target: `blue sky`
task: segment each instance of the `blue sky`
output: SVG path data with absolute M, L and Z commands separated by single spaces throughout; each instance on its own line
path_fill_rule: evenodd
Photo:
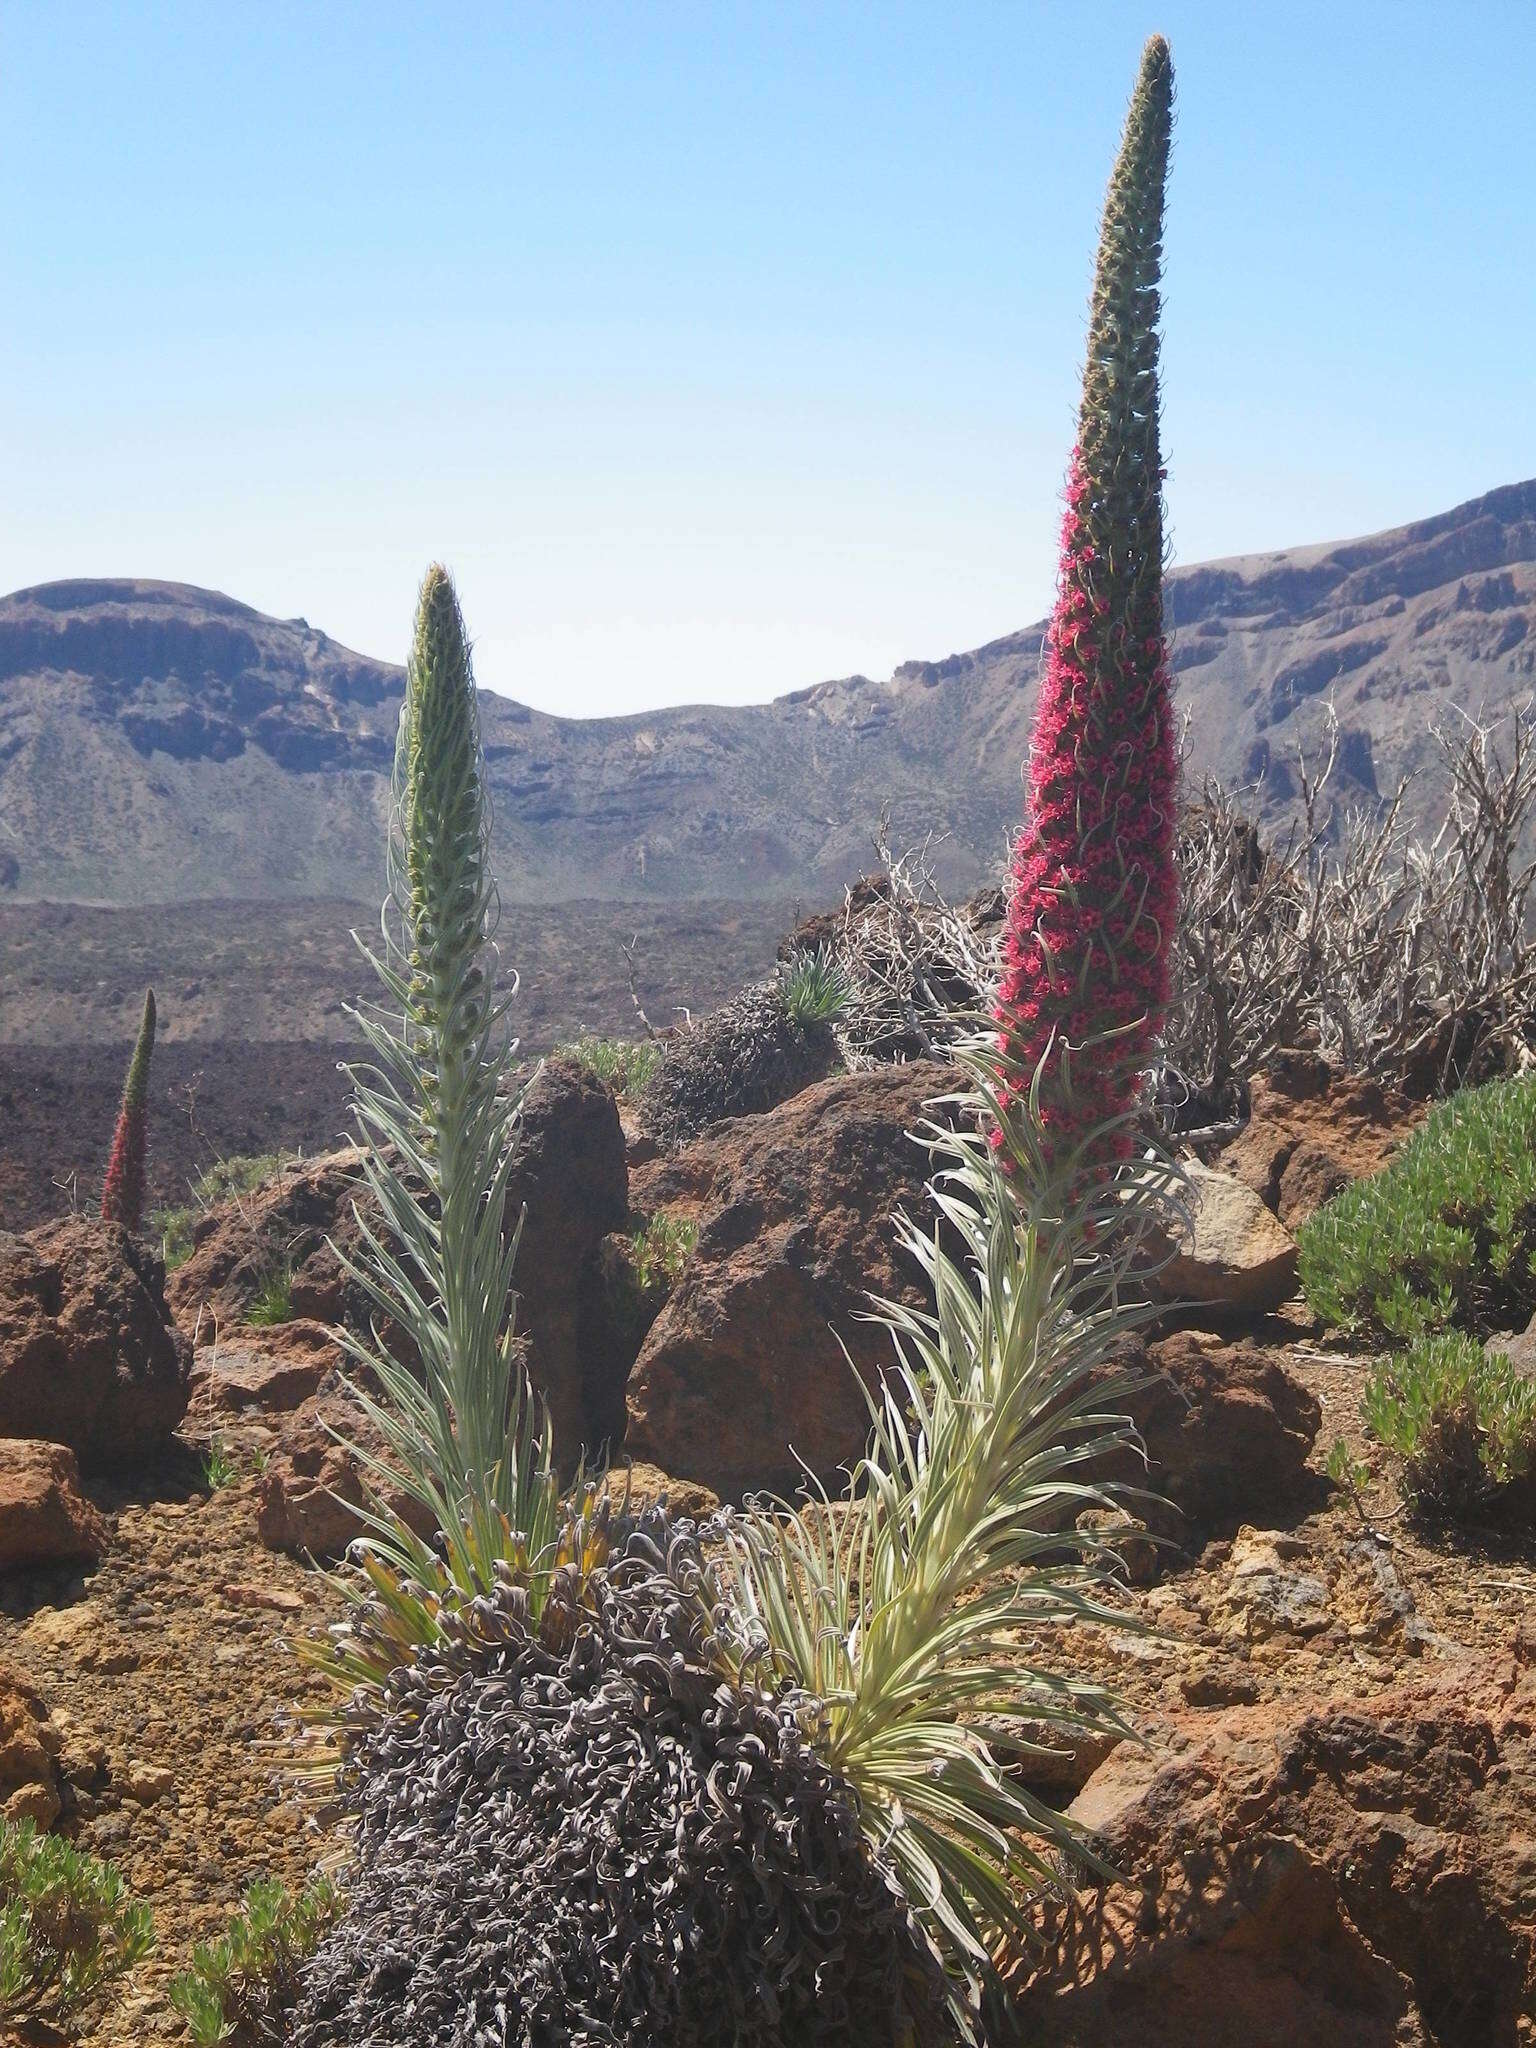
M 1309 4 L 744 6 L 74 6 L 67 0 L 0 0 L 0 589 L 71 575 L 140 574 L 211 585 L 378 655 L 401 656 L 420 570 L 438 556 L 457 572 L 482 682 L 550 709 L 586 714 L 697 699 L 739 701 L 975 645 L 1038 617 L 1048 604 L 1099 204 L 1143 37 L 1170 36 L 1180 92 L 1167 238 L 1164 408 L 1172 535 L 1178 561 L 1347 536 L 1429 513 L 1536 470 L 1536 6 L 1529 0 Z

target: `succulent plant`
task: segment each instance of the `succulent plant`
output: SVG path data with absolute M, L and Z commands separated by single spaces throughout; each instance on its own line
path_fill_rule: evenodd
M 369 954 L 388 1001 L 353 1013 L 375 1063 L 350 1069 L 371 1205 L 353 1205 L 362 1249 L 339 1260 L 380 1314 L 407 1334 L 420 1365 L 404 1365 L 382 1340 L 338 1331 L 339 1340 L 363 1372 L 354 1390 L 384 1439 L 388 1454 L 352 1444 L 363 1471 L 420 1509 L 408 1520 L 371 1491 L 349 1569 L 338 1582 L 355 1601 L 389 1585 L 402 1648 L 435 1640 L 444 1610 L 491 1588 L 495 1562 L 514 1556 L 530 1562 L 530 1598 L 541 1597 L 543 1564 L 560 1521 L 547 1419 L 529 1383 L 514 1329 L 512 1280 L 519 1230 L 505 1216 L 519 1096 L 503 1086 L 515 1050 L 506 1019 L 515 988 L 498 988 L 494 943 L 499 906 L 489 860 L 490 822 L 470 651 L 448 572 L 434 565 L 422 583 L 397 742 L 382 952 Z M 331 1664 L 343 1684 L 362 1681 L 358 1666 Z M 436 1549 L 412 1525 L 422 1521 L 440 1531 Z
M 852 1788 L 822 1760 L 811 1737 L 821 1710 L 791 1691 L 773 1696 L 725 1683 L 710 1640 L 715 1590 L 694 1528 L 655 1507 L 631 1519 L 590 1498 L 569 1515 L 544 1602 L 535 1616 L 522 1575 L 503 1565 L 493 1590 L 454 1614 L 438 1644 L 389 1675 L 380 1718 L 370 1706 L 343 1787 L 358 1817 L 358 1853 L 347 1913 L 306 1968 L 289 2048 L 387 2038 L 394 2048 L 546 2048 L 789 2048 L 928 2048 L 952 2042 L 943 1968 L 860 1826 Z
M 147 990 L 141 1024 L 127 1073 L 102 1193 L 101 1218 L 137 1232 L 142 1227 L 146 1176 L 148 1076 L 156 1028 L 156 1006 L 153 990 Z
M 1071 1151 L 1091 1132 L 1100 1149 L 1123 1154 L 1143 1068 L 1168 1000 L 1178 895 L 1175 855 L 1177 760 L 1162 604 L 1163 532 L 1158 380 L 1161 238 L 1172 113 L 1172 69 L 1167 43 L 1155 36 L 1146 45 L 1103 215 L 1077 439 L 1069 469 L 1058 594 L 1049 631 L 1029 763 L 1026 818 L 1015 852 L 997 1020 L 1004 1050 L 1027 1076 L 1040 1072 L 1039 1115 L 1057 1150 Z

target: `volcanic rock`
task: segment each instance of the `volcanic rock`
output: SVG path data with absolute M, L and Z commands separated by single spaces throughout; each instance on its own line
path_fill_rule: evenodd
M 629 1207 L 625 1142 L 614 1097 L 608 1087 L 577 1062 L 556 1057 L 546 1062 L 526 1092 L 519 1124 L 516 1162 L 508 1188 L 508 1218 L 526 1208 L 515 1276 L 519 1299 L 517 1326 L 526 1334 L 529 1374 L 548 1404 L 557 1456 L 568 1469 L 579 1451 L 616 1443 L 624 1427 L 624 1383 L 633 1357 L 608 1311 L 601 1270 L 602 1240 L 625 1224 Z
M 40 1693 L 13 1664 L 0 1662 L 0 1814 L 13 1823 L 30 1816 L 41 1829 L 49 1827 L 61 1811 L 58 1761 L 64 1738 Z
M 1265 1313 L 1283 1305 L 1294 1293 L 1298 1254 L 1294 1239 L 1253 1191 L 1231 1176 L 1192 1160 L 1184 1162 L 1192 1227 L 1176 1235 L 1166 1263 L 1158 1270 L 1156 1288 L 1166 1298 L 1250 1313 Z
M 188 1406 L 190 1345 L 172 1323 L 166 1307 L 164 1263 L 148 1245 L 119 1226 L 71 1216 L 20 1238 L 0 1233 L 0 1435 L 36 1438 L 70 1447 L 87 1471 L 140 1465 L 163 1451 Z
M 281 1414 L 297 1408 L 314 1395 L 341 1358 L 340 1350 L 329 1328 L 313 1321 L 299 1320 L 258 1330 L 239 1327 L 197 1355 L 193 1373 L 193 1405 L 200 1415 L 204 1407 L 216 1414 L 236 1415 L 252 1410 Z
M 1248 1338 L 1227 1339 L 1210 1331 L 1184 1329 L 1128 1350 L 1112 1367 L 1142 1374 L 1146 1383 L 1125 1403 L 1146 1445 L 1147 1465 L 1118 1463 L 1112 1476 L 1149 1489 L 1157 1499 L 1137 1502 L 1137 1512 L 1159 1533 L 1186 1545 L 1202 1535 L 1231 1530 L 1257 1512 L 1278 1511 L 1295 1501 L 1322 1417 L 1321 1404 L 1285 1366 L 1283 1352 Z
M 348 1280 L 326 1239 L 353 1247 L 357 1236 L 349 1205 L 362 1194 L 362 1151 L 354 1145 L 282 1166 L 258 1188 L 209 1207 L 193 1224 L 193 1252 L 170 1276 L 166 1292 L 183 1325 L 197 1328 L 199 1346 L 227 1343 L 227 1333 L 242 1322 L 253 1300 L 276 1268 L 291 1272 L 290 1298 L 294 1316 L 326 1324 L 347 1322 L 366 1329 L 369 1307 L 366 1296 Z
M 74 1453 L 60 1444 L 26 1439 L 0 1438 L 0 1572 L 65 1563 L 93 1563 L 102 1556 L 111 1537 L 107 1522 L 79 1490 L 79 1471 Z
M 630 1378 L 628 1452 L 735 1499 L 752 1489 L 795 1485 L 799 1458 L 828 1480 L 864 1446 L 869 1417 L 857 1377 L 872 1385 L 893 1354 L 888 1333 L 861 1320 L 871 1294 L 922 1301 L 919 1275 L 895 1246 L 891 1211 L 921 1203 L 927 1158 L 911 1138 L 928 1102 L 954 1088 L 953 1070 L 929 1062 L 835 1076 L 800 1093 L 769 1116 L 736 1119 L 716 1126 L 672 1160 L 661 1160 L 637 1175 L 636 1200 L 695 1215 L 699 1236 L 677 1286 L 648 1334 Z
M 1425 1108 L 1377 1080 L 1358 1076 L 1331 1076 L 1322 1062 L 1297 1059 L 1281 1065 L 1252 1082 L 1250 1118 L 1241 1135 L 1221 1154 L 1221 1166 L 1255 1193 L 1292 1231 L 1347 1185 L 1380 1171 L 1423 1118 Z
M 1478 2048 L 1526 2040 L 1536 1992 L 1536 1850 L 1528 1821 L 1536 1798 L 1536 1671 L 1516 1657 L 1454 1661 L 1362 1702 L 1276 1701 L 1209 1714 L 1178 1711 L 1145 1748 L 1125 1742 L 1113 1751 L 1069 1810 L 1122 1879 L 1046 1915 L 1046 1948 L 1023 2001 L 1030 2038 L 1088 2048 L 1134 2040 L 1143 2048 L 1205 2048 L 1240 2040 L 1255 2048 L 1344 2040 L 1371 2048 Z
M 351 1444 L 381 1455 L 386 1447 L 377 1429 L 337 1376 L 327 1381 L 313 1399 L 284 1420 L 257 1482 L 257 1526 L 260 1539 L 268 1548 L 320 1558 L 338 1555 L 364 1531 L 355 1509 L 364 1502 L 364 1474 Z M 404 1490 L 380 1485 L 376 1474 L 369 1481 L 386 1503 L 424 1537 L 434 1533 L 430 1517 Z

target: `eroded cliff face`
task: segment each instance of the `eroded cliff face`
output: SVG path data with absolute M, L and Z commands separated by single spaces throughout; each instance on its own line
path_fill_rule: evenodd
M 158 752 L 178 761 L 228 761 L 255 744 L 292 772 L 330 768 L 388 768 L 390 718 L 369 715 L 402 692 L 401 671 L 338 647 L 302 621 L 277 622 L 215 593 L 169 584 L 76 581 L 19 593 L 0 607 L 0 691 L 18 695 L 43 678 L 54 684 L 43 710 L 67 711 L 117 730 L 146 761 Z
M 15 898 L 122 903 L 372 896 L 402 670 L 343 648 L 302 620 L 276 621 L 217 593 L 163 583 L 75 580 L 0 599 L 0 887 Z M 1043 630 L 1037 625 L 969 653 L 905 664 L 886 682 L 848 677 L 751 707 L 694 706 L 625 718 L 567 721 L 490 694 L 481 707 L 504 897 L 511 902 L 823 900 L 869 862 L 871 828 L 888 805 L 896 838 L 936 837 L 941 881 L 961 892 L 994 867 L 1017 816 Z M 1330 704 L 1341 722 L 1336 793 L 1365 803 L 1432 761 L 1431 722 L 1457 709 L 1497 716 L 1536 685 L 1536 481 L 1508 486 L 1439 516 L 1361 540 L 1175 570 L 1167 585 L 1180 709 L 1190 720 L 1190 772 L 1254 783 L 1271 812 L 1296 801 L 1298 748 L 1316 761 Z M 1409 800 L 1428 820 L 1440 793 L 1426 773 Z

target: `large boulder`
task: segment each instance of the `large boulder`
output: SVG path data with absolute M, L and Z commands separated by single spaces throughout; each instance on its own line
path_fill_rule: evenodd
M 1322 1416 L 1319 1401 L 1285 1365 L 1283 1349 L 1194 1329 L 1181 1329 L 1147 1344 L 1130 1346 L 1116 1364 L 1144 1376 L 1145 1385 L 1125 1403 L 1147 1447 L 1147 1466 L 1122 1461 L 1112 1476 L 1148 1488 L 1158 1499 L 1138 1504 L 1136 1511 L 1162 1534 L 1186 1546 L 1215 1533 L 1229 1532 L 1258 1513 L 1278 1512 L 1296 1503 Z
M 635 1456 L 732 1499 L 756 1488 L 794 1486 L 802 1461 L 828 1480 L 863 1448 L 869 1415 L 854 1372 L 871 1385 L 893 1357 L 888 1333 L 862 1320 L 870 1293 L 921 1301 L 920 1277 L 897 1247 L 890 1223 L 893 1209 L 920 1205 L 927 1161 L 909 1135 L 923 1119 L 925 1103 L 954 1089 L 954 1069 L 925 1062 L 836 1076 L 802 1092 L 767 1115 L 719 1124 L 672 1160 L 659 1161 L 636 1175 L 635 1201 L 646 1209 L 668 1207 L 695 1217 L 699 1234 L 678 1283 L 648 1333 L 629 1380 L 627 1450 Z
M 333 1152 L 284 1164 L 258 1188 L 209 1207 L 192 1225 L 192 1254 L 170 1275 L 166 1293 L 182 1324 L 197 1331 L 199 1347 L 226 1344 L 228 1331 L 243 1323 L 249 1308 L 275 1268 L 291 1272 L 290 1300 L 296 1318 L 366 1329 L 369 1309 L 366 1295 L 347 1278 L 327 1239 L 352 1250 L 358 1240 L 350 1203 L 360 1195 L 363 1153 L 354 1145 Z
M 1207 2048 L 1237 2040 L 1261 2048 L 1345 2040 L 1369 2048 L 1477 2048 L 1526 2041 L 1536 2004 L 1536 1853 L 1529 1822 L 1536 1805 L 1536 1671 L 1515 1657 L 1466 1659 L 1428 1670 L 1373 1698 L 1316 1704 L 1296 1699 L 1206 1713 L 1177 1712 L 1153 1730 L 1147 1746 L 1124 1742 L 1106 1759 L 1069 1810 L 1120 1880 L 1042 1911 L 1043 1944 L 1022 2002 L 1029 2039 L 1081 2048 Z
M 364 1502 L 365 1474 L 352 1444 L 379 1456 L 385 1449 L 382 1437 L 356 1398 L 335 1375 L 325 1382 L 315 1397 L 283 1420 L 276 1441 L 267 1453 L 257 1484 L 257 1529 L 261 1542 L 271 1549 L 320 1558 L 337 1555 L 365 1531 L 355 1511 Z M 430 1517 L 404 1491 L 368 1474 L 368 1485 L 424 1537 L 434 1533 Z
M 166 1305 L 164 1263 L 148 1245 L 117 1225 L 74 1216 L 43 1226 L 23 1238 L 0 1233 L 0 1434 L 68 1445 L 87 1471 L 140 1465 L 163 1451 L 185 1412 L 189 1394 L 190 1346 L 172 1322 Z
M 508 1191 L 509 1216 L 526 1207 L 515 1281 L 519 1296 L 517 1326 L 526 1334 L 529 1374 L 549 1405 L 556 1450 L 563 1465 L 572 1466 L 581 1447 L 593 1451 L 617 1442 L 624 1425 L 624 1385 L 633 1356 L 613 1323 L 602 1273 L 603 1240 L 624 1225 L 630 1212 L 625 1142 L 615 1099 L 608 1087 L 577 1062 L 558 1058 L 547 1061 L 527 1091 L 520 1121 L 517 1156 Z
M 57 1443 L 5 1437 L 0 1440 L 0 1573 L 61 1564 L 95 1563 L 106 1550 L 110 1532 L 104 1518 L 81 1492 L 77 1459 L 69 1449 Z
M 527 1207 L 516 1272 L 517 1318 L 532 1379 L 549 1405 L 558 1452 L 566 1464 L 616 1436 L 622 1423 L 624 1380 L 629 1363 L 610 1326 L 600 1272 L 601 1241 L 624 1224 L 629 1210 L 625 1146 L 615 1101 L 607 1087 L 574 1061 L 547 1061 L 525 1093 L 506 1205 L 509 1224 Z M 338 1255 L 355 1256 L 360 1242 L 353 1202 L 369 1210 L 359 1148 L 349 1147 L 285 1168 L 262 1188 L 211 1209 L 194 1227 L 194 1253 L 171 1278 L 170 1293 L 182 1321 L 225 1349 L 263 1283 L 278 1264 L 291 1272 L 290 1300 L 295 1318 L 365 1331 L 373 1311 L 364 1291 L 349 1279 Z M 407 1363 L 413 1354 L 404 1333 L 390 1326 L 383 1335 Z M 261 1354 L 268 1334 L 240 1331 L 240 1344 Z
M 1333 1076 L 1321 1062 L 1300 1056 L 1255 1079 L 1251 1088 L 1249 1121 L 1221 1158 L 1222 1167 L 1258 1195 L 1292 1232 L 1344 1187 L 1381 1170 L 1425 1115 L 1425 1107 L 1378 1080 L 1361 1076 Z

